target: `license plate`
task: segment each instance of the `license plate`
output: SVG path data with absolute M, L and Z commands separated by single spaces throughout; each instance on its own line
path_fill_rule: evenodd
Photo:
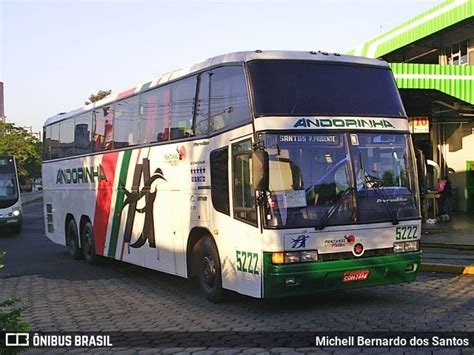
M 18 221 L 15 219 L 11 220 L 7 220 L 6 223 L 15 223 Z
M 367 270 L 362 270 L 358 271 L 355 271 L 345 272 L 342 279 L 344 283 L 366 280 L 367 279 L 369 275 L 369 271 Z

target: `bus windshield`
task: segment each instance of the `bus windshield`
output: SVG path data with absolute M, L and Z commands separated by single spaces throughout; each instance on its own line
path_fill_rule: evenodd
M 12 157 L 5 156 L 0 158 L 0 208 L 4 208 L 9 207 L 15 203 L 18 199 L 18 190 L 16 172 L 14 161 Z
M 333 63 L 312 61 L 258 60 L 249 63 L 249 71 L 254 95 L 255 111 L 256 117 L 269 115 L 292 116 L 315 116 L 319 115 L 336 116 L 356 116 L 405 117 L 405 112 L 391 71 L 387 68 L 340 63 Z
M 1 173 L 0 171 L 0 200 L 9 200 L 16 199 L 18 196 L 16 184 L 16 179 L 15 174 L 11 173 Z
M 417 189 L 410 137 L 404 134 L 367 133 L 313 133 L 311 134 L 263 134 L 264 143 L 269 156 L 269 185 L 265 215 L 266 226 L 272 228 L 314 227 L 320 229 L 328 225 L 343 225 L 348 224 L 394 221 L 419 218 L 419 207 L 417 203 Z

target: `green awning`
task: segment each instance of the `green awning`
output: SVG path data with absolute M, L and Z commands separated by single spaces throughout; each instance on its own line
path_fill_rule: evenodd
M 438 90 L 447 94 L 474 105 L 474 66 L 420 64 L 406 63 L 389 63 L 394 75 L 399 89 L 429 89 Z
M 376 58 L 381 57 L 385 55 L 444 29 L 474 16 L 474 0 L 448 0 L 393 29 L 349 52 L 348 54 Z

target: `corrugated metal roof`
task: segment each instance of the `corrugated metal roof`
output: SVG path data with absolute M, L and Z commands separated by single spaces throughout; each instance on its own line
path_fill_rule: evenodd
M 474 17 L 474 0 L 447 0 L 441 4 L 417 16 L 410 20 L 353 50 L 348 54 L 377 58 L 392 52 L 463 21 Z M 437 90 L 474 105 L 474 66 L 469 66 L 403 63 L 390 63 L 391 67 L 398 85 L 399 89 L 430 89 Z
M 400 89 L 431 89 L 438 90 L 452 96 L 471 104 L 474 104 L 474 66 L 420 64 L 408 63 L 391 63 L 390 66 L 394 74 L 397 84 Z
M 472 17 L 474 17 L 474 0 L 449 0 L 421 14 L 393 29 L 360 46 L 348 53 L 352 55 L 363 56 L 374 58 L 380 57 L 421 39 L 440 31 L 448 27 Z

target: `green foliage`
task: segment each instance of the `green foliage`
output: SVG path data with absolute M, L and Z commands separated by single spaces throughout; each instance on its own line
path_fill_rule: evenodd
M 0 303 L 0 331 L 5 331 L 26 332 L 29 328 L 29 324 L 25 322 L 21 322 L 21 317 L 22 313 L 26 310 L 26 306 L 22 304 L 19 304 L 20 300 L 19 298 L 10 298 Z
M 29 328 L 29 324 L 21 321 L 21 317 L 26 308 L 27 307 L 19 303 L 19 298 L 10 298 L 0 303 L 0 332 L 26 332 Z M 16 348 L 9 348 L 7 354 L 16 354 L 25 349 L 20 347 Z M 5 339 L 2 335 L 0 338 L 0 350 L 5 348 Z M 0 259 L 5 255 L 5 252 L 0 252 Z M 4 267 L 4 265 L 0 263 L 0 269 Z
M 18 172 L 20 176 L 27 176 L 36 178 L 41 176 L 41 157 L 42 147 L 41 143 L 36 136 L 32 135 L 28 130 L 18 127 L 11 123 L 4 123 L 0 122 L 0 155 L 12 155 L 16 158 L 18 166 Z
M 96 94 L 91 94 L 88 100 L 90 100 L 85 102 L 86 105 L 96 102 L 102 99 L 111 94 L 112 91 L 110 90 L 98 90 L 100 91 Z
M 0 303 L 0 332 L 27 332 L 29 328 L 29 324 L 20 320 L 21 316 L 27 306 L 22 305 L 18 305 L 19 299 L 17 298 L 10 298 Z M 6 348 L 5 339 L 2 335 L 0 338 L 0 354 L 2 349 L 6 349 L 5 354 L 13 355 L 19 353 L 26 349 L 23 347 L 12 347 Z

